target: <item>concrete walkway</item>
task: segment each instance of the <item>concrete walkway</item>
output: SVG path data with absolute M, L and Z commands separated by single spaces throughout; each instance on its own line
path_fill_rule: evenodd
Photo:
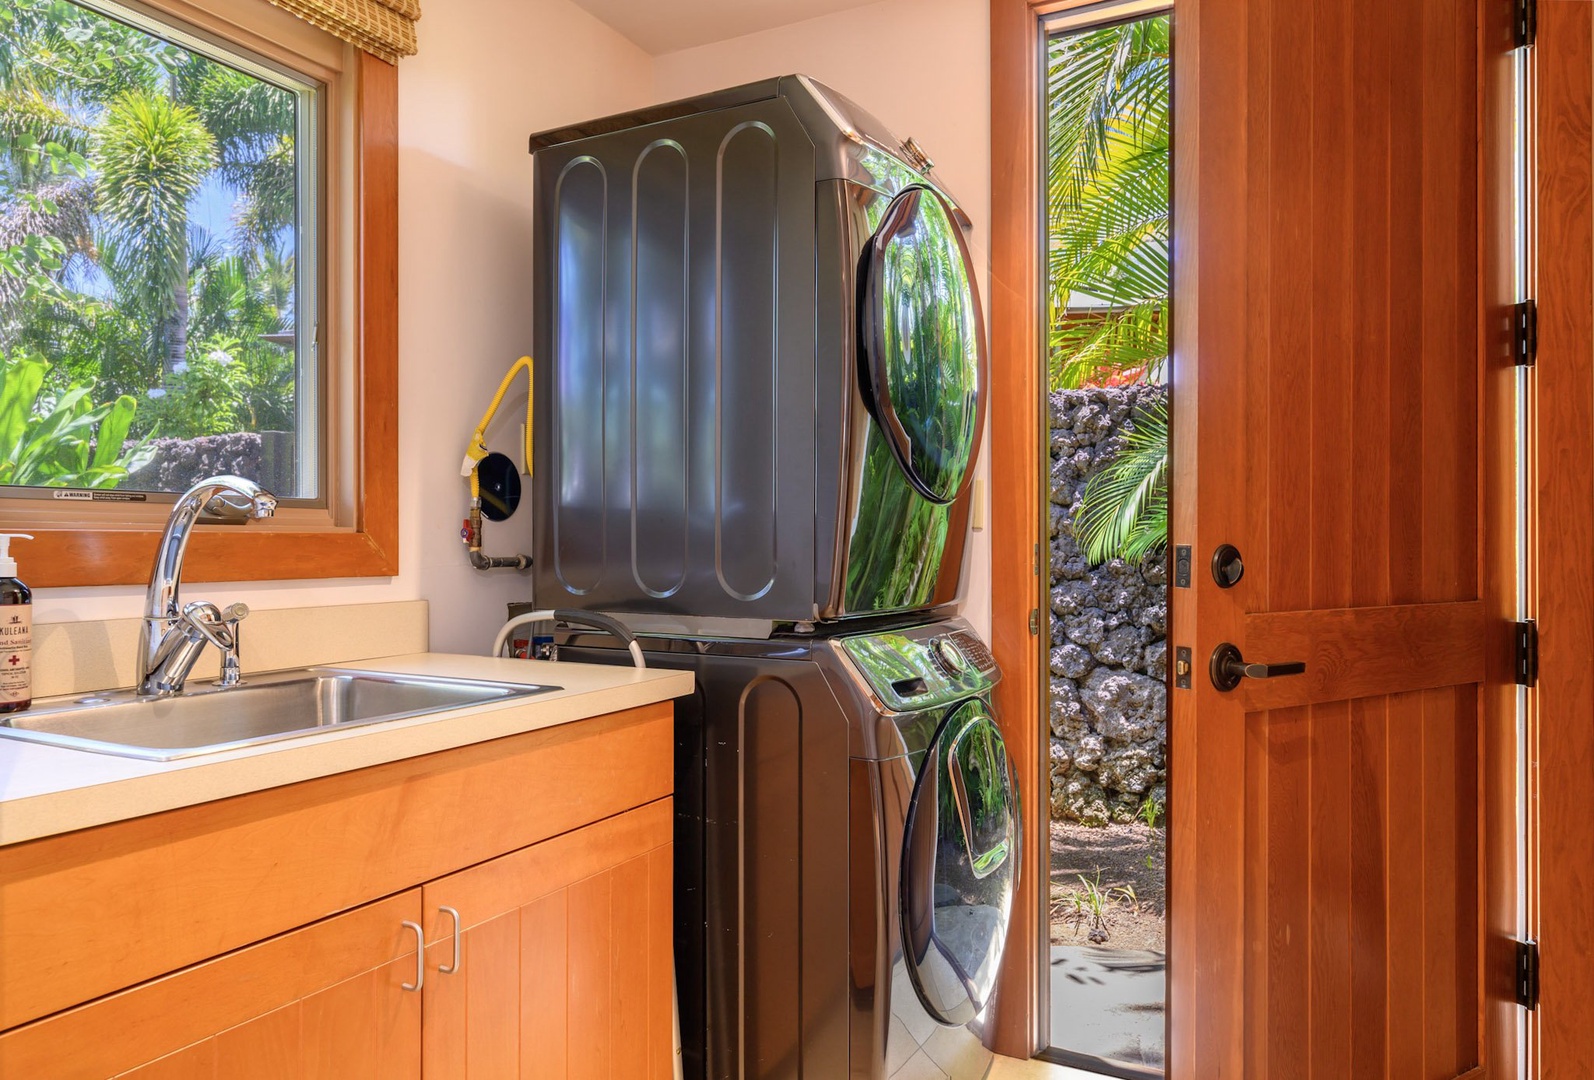
M 1051 1045 L 1058 1049 L 1119 1065 L 1160 1070 L 1164 1062 L 1166 980 L 1164 953 L 1095 947 L 1094 946 L 1052 946 L 1051 991 Z

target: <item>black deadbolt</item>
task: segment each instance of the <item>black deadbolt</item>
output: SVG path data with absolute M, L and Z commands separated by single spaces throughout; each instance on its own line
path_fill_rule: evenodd
M 1214 552 L 1211 565 L 1212 573 L 1217 586 L 1225 589 L 1233 587 L 1240 581 L 1244 573 L 1244 567 L 1241 554 L 1237 548 L 1229 544 L 1222 544 Z

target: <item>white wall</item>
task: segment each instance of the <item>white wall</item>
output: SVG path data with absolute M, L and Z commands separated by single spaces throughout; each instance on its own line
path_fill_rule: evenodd
M 420 54 L 400 64 L 401 429 L 407 562 L 417 593 L 430 601 L 434 650 L 484 652 L 505 616 L 505 601 L 531 598 L 529 575 L 509 571 L 478 572 L 467 564 L 459 535 L 467 494 L 458 470 L 466 442 L 508 366 L 531 350 L 532 172 L 527 139 L 532 132 L 645 105 L 653 98 L 652 58 L 568 0 L 449 0 L 428 5 L 420 24 Z M 487 444 L 518 459 L 526 396 L 523 376 L 501 407 Z M 523 510 L 507 523 L 486 526 L 486 550 L 501 555 L 530 549 L 530 513 Z
M 400 63 L 400 569 L 396 578 L 229 584 L 193 589 L 188 594 L 267 609 L 424 598 L 431 602 L 433 649 L 483 652 L 503 617 L 505 600 L 530 593 L 526 580 L 507 570 L 484 575 L 468 568 L 458 534 L 467 496 L 458 470 L 465 443 L 505 369 L 530 348 L 531 170 L 526 138 L 534 131 L 645 104 L 654 95 L 650 56 L 568 0 L 450 0 L 429 5 L 419 27 L 421 53 Z M 140 612 L 143 587 L 36 590 L 36 619 L 50 621 L 127 617 Z M 523 388 L 503 406 L 488 445 L 507 451 L 516 443 L 525 400 Z M 512 535 L 527 515 L 488 532 L 489 547 L 503 552 L 530 537 Z
M 400 570 L 396 578 L 219 585 L 189 594 L 265 609 L 422 598 L 430 600 L 434 650 L 480 652 L 502 619 L 505 601 L 530 595 L 527 578 L 505 570 L 483 575 L 468 568 L 458 536 L 466 496 L 458 469 L 465 441 L 509 363 L 530 348 L 531 171 L 526 136 L 550 127 L 778 74 L 806 72 L 854 99 L 901 136 L 913 135 L 938 163 L 939 180 L 958 197 L 976 225 L 971 244 L 983 276 L 988 263 L 989 181 L 989 33 L 985 0 L 892 0 L 654 58 L 567 0 L 450 0 L 428 4 L 419 26 L 421 53 L 400 63 Z M 142 587 L 37 591 L 35 616 L 42 621 L 127 617 L 140 611 Z M 989 630 L 989 533 L 977 533 L 972 559 L 967 614 L 983 632 Z M 518 388 L 503 406 L 488 445 L 508 452 L 516 446 L 525 393 Z M 502 554 L 529 545 L 529 516 L 487 530 L 488 550 Z
M 900 137 L 913 137 L 937 164 L 936 177 L 962 204 L 974 223 L 970 246 L 983 282 L 988 281 L 990 201 L 989 9 L 987 0 L 886 0 L 880 3 L 660 56 L 654 63 L 658 99 L 670 100 L 772 76 L 794 73 L 809 74 L 860 104 Z M 975 533 L 965 613 L 985 636 L 989 636 L 990 586 L 989 531 Z

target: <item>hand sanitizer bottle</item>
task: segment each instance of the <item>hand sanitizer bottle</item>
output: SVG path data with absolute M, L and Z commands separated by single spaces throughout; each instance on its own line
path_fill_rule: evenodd
M 33 539 L 29 534 L 0 534 L 0 714 L 26 710 L 32 704 L 31 653 L 31 590 L 17 577 L 18 565 L 16 559 L 10 555 L 9 546 L 12 538 Z

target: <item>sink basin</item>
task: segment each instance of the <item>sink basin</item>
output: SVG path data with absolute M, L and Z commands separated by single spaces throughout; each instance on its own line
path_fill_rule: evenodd
M 205 685 L 169 698 L 141 697 L 129 690 L 42 700 L 28 711 L 0 718 L 0 736 L 131 758 L 165 761 L 383 722 L 496 701 L 526 697 L 559 689 L 553 686 L 482 682 L 325 668 L 311 668 L 251 676 L 243 684 L 225 689 Z

